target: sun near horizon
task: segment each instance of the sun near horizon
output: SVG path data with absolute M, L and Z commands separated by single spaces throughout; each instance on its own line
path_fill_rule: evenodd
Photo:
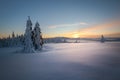
M 24 34 L 26 26 L 27 17 L 28 15 L 31 17 L 32 25 L 33 23 L 32 28 L 34 28 L 36 20 L 37 21 L 38 21 L 40 25 L 41 31 L 44 38 L 60 37 L 81 38 L 94 38 L 99 37 L 102 35 L 106 36 L 107 37 L 119 37 L 120 39 L 120 1 L 116 0 L 110 0 L 112 1 L 106 0 L 97 0 L 99 1 L 93 0 L 84 0 L 86 1 L 80 0 L 54 0 L 36 1 L 32 0 L 30 1 L 24 0 L 24 2 L 15 0 L 16 1 L 7 1 L 7 6 L 5 0 L 1 0 L 3 1 L 0 1 L 0 12 L 1 10 L 0 19 L 0 38 L 5 38 L 11 36 L 12 32 L 16 33 L 15 34 L 15 35 L 19 35 Z

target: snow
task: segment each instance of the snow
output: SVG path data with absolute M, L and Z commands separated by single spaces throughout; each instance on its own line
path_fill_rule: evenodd
M 36 22 L 34 29 L 34 40 L 36 40 L 32 42 L 34 42 L 35 49 L 41 50 L 42 46 L 39 44 L 42 44 L 41 33 L 40 27 L 38 26 L 40 26 L 38 22 Z
M 35 52 L 36 49 L 41 50 L 43 44 L 42 41 L 43 43 L 42 38 L 41 32 L 39 26 L 40 26 L 38 22 L 36 22 L 34 29 L 33 31 L 32 28 L 32 23 L 30 19 L 30 16 L 28 16 L 28 19 L 26 24 L 26 28 L 24 36 L 25 40 L 24 41 L 24 48 L 23 52 L 31 53 Z
M 120 75 L 119 77 L 120 71 L 120 42 L 107 42 L 103 43 L 97 42 L 92 42 L 90 43 L 53 43 L 45 44 L 43 47 L 42 51 L 36 51 L 36 53 L 21 53 L 22 48 L 21 47 L 9 48 L 0 48 L 0 80 L 120 80 Z
M 26 24 L 26 28 L 24 36 L 25 39 L 24 44 L 24 52 L 30 53 L 34 52 L 34 50 L 31 37 L 32 35 L 32 23 L 30 19 L 30 18 L 29 16 Z

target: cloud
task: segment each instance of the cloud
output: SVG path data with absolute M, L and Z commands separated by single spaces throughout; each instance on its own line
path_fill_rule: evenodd
M 103 34 L 106 38 L 106 36 L 109 37 L 120 37 L 120 20 L 114 20 L 116 21 L 112 21 L 103 23 L 96 25 L 85 27 L 78 30 L 73 31 L 71 32 L 72 31 L 62 34 L 61 35 L 69 37 L 74 37 L 72 36 L 76 35 L 83 38 L 97 38 L 101 36 Z
M 81 22 L 78 24 L 83 25 L 88 25 L 88 24 L 84 22 Z
M 49 26 L 49 28 L 56 28 L 60 27 L 75 26 L 85 25 L 87 26 L 74 30 L 63 33 L 56 34 L 56 33 L 52 35 L 53 37 L 53 35 L 56 36 L 71 37 L 76 37 L 77 34 L 77 37 L 88 38 L 97 38 L 101 36 L 102 34 L 106 37 L 120 37 L 120 20 L 113 20 L 111 21 L 110 21 L 102 23 L 95 25 L 91 25 L 91 26 L 86 23 L 83 22 L 71 24 L 64 24 L 52 26 Z
M 58 25 L 48 26 L 50 28 L 54 28 L 63 27 L 76 26 L 85 25 L 89 25 L 87 23 L 83 22 L 79 22 L 79 23 L 67 24 L 62 24 Z
M 83 33 L 81 32 L 88 33 L 106 33 L 104 32 L 108 33 L 109 31 L 109 33 L 114 32 L 120 32 L 119 29 L 120 31 L 120 20 L 115 20 L 117 21 L 113 21 L 100 24 L 86 27 L 86 28 L 79 29 L 79 32 Z

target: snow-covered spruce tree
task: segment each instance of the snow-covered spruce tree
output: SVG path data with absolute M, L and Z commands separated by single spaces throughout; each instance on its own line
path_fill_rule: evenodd
M 14 30 L 12 33 L 11 44 L 10 46 L 12 47 L 15 46 L 15 37 Z
M 105 41 L 105 39 L 103 35 L 101 35 L 101 40 L 100 40 L 103 44 Z
M 41 33 L 41 30 L 39 26 L 40 26 L 38 22 L 36 22 L 33 33 L 34 37 L 33 35 L 33 44 L 35 48 L 35 50 L 41 50 L 42 49 L 43 41 Z
M 41 49 L 44 43 L 42 36 L 41 29 L 40 30 L 40 41 Z
M 31 38 L 32 34 L 32 23 L 30 19 L 30 16 L 28 16 L 28 19 L 26 24 L 26 28 L 24 36 L 24 52 L 30 53 L 35 51 L 34 50 L 32 40 Z

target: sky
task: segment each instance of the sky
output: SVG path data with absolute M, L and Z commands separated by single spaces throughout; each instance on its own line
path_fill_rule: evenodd
M 120 37 L 120 0 L 0 0 L 0 38 L 11 36 L 11 35 L 14 30 L 14 33 L 19 35 L 24 34 L 26 26 L 26 22 L 28 18 L 29 15 L 33 24 L 32 28 L 34 28 L 36 22 L 38 21 L 40 25 L 41 31 L 44 38 L 53 37 L 73 37 L 71 38 L 85 37 L 94 38 L 103 35 L 107 37 Z

